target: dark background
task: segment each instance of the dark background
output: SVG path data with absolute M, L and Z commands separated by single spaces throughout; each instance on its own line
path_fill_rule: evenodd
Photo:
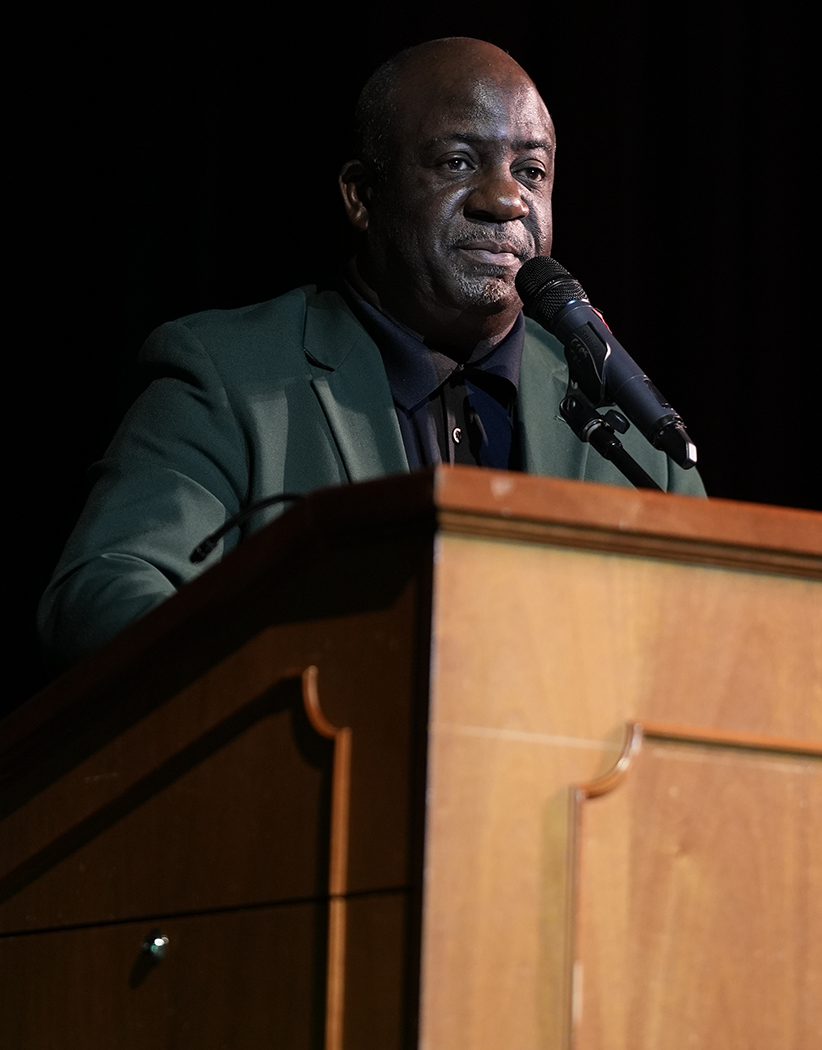
M 509 50 L 534 77 L 555 119 L 558 141 L 554 254 L 582 283 L 617 335 L 681 412 L 699 449 L 701 470 L 711 495 L 822 510 L 815 403 L 819 376 L 816 332 L 807 324 L 811 265 L 809 236 L 810 154 L 816 155 L 805 4 L 756 5 L 720 0 L 706 7 L 641 2 L 554 4 L 358 4 L 355 8 L 204 2 L 192 10 L 179 4 L 125 3 L 101 15 L 33 8 L 13 37 L 16 59 L 8 162 L 14 188 L 7 192 L 13 228 L 6 285 L 11 383 L 6 387 L 7 541 L 12 687 L 4 703 L 20 701 L 40 685 L 32 625 L 36 603 L 83 501 L 86 468 L 104 449 L 128 399 L 130 367 L 142 340 L 157 324 L 198 309 L 258 302 L 331 272 L 352 249 L 337 193 L 335 174 L 347 154 L 348 118 L 360 86 L 378 63 L 404 46 L 442 35 L 476 35 Z

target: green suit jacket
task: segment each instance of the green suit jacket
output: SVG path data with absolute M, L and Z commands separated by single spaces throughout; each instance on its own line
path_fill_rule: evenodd
M 62 665 L 94 649 L 204 569 L 189 562 L 190 550 L 244 505 L 278 492 L 297 492 L 409 470 L 385 370 L 378 349 L 338 294 L 299 289 L 267 303 L 236 310 L 203 312 L 160 327 L 142 349 L 150 381 L 124 420 L 103 460 L 93 470 L 95 485 L 40 606 L 41 632 L 47 656 Z M 529 320 L 526 329 L 518 398 L 518 421 L 525 471 L 613 484 L 628 484 L 617 469 L 576 438 L 557 413 L 568 375 L 561 344 Z M 664 489 L 704 495 L 698 475 L 681 470 L 631 429 L 622 443 Z M 258 528 L 280 511 L 276 508 L 256 516 L 250 528 Z M 235 545 L 241 534 L 235 529 L 216 554 Z

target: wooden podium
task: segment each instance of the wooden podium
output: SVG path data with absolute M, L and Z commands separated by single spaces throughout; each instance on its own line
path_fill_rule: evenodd
M 0 1044 L 10 1050 L 275 1048 L 279 1050 L 692 1050 L 811 1050 L 822 1045 L 822 515 L 454 468 L 315 493 L 4 722 L 0 764 Z

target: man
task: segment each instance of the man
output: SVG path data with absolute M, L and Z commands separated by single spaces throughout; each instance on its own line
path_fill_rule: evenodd
M 358 158 L 345 165 L 339 179 L 348 216 L 361 235 L 361 248 L 338 290 L 298 291 L 255 307 L 195 315 L 158 328 L 143 350 L 151 381 L 130 411 L 98 469 L 96 484 L 40 608 L 45 647 L 56 662 L 68 662 L 95 648 L 201 571 L 188 560 L 191 548 L 243 506 L 280 491 L 299 492 L 441 462 L 462 462 L 623 484 L 620 473 L 581 444 L 556 414 L 568 380 L 562 350 L 554 339 L 523 317 L 513 278 L 524 260 L 551 252 L 555 135 L 550 115 L 529 77 L 508 55 L 486 42 L 454 37 L 422 45 L 399 55 L 372 76 L 358 103 Z M 681 471 L 631 430 L 624 444 L 664 489 L 702 493 L 697 475 Z M 236 529 L 222 550 L 237 544 Z

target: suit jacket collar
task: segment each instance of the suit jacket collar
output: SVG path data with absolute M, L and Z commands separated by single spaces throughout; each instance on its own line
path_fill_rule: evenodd
M 311 384 L 328 421 L 351 482 L 409 469 L 390 389 L 379 350 L 337 292 L 326 292 L 307 297 L 304 346 L 312 371 Z M 559 414 L 559 405 L 567 389 L 567 369 L 561 344 L 532 321 L 527 320 L 518 391 L 517 413 L 524 471 L 535 474 L 584 478 L 589 446 L 579 441 Z
M 338 293 L 326 292 L 307 298 L 304 338 L 304 349 L 313 368 L 312 387 L 321 404 L 350 480 L 358 481 L 387 474 L 408 471 L 408 463 L 385 370 L 378 349 Z

